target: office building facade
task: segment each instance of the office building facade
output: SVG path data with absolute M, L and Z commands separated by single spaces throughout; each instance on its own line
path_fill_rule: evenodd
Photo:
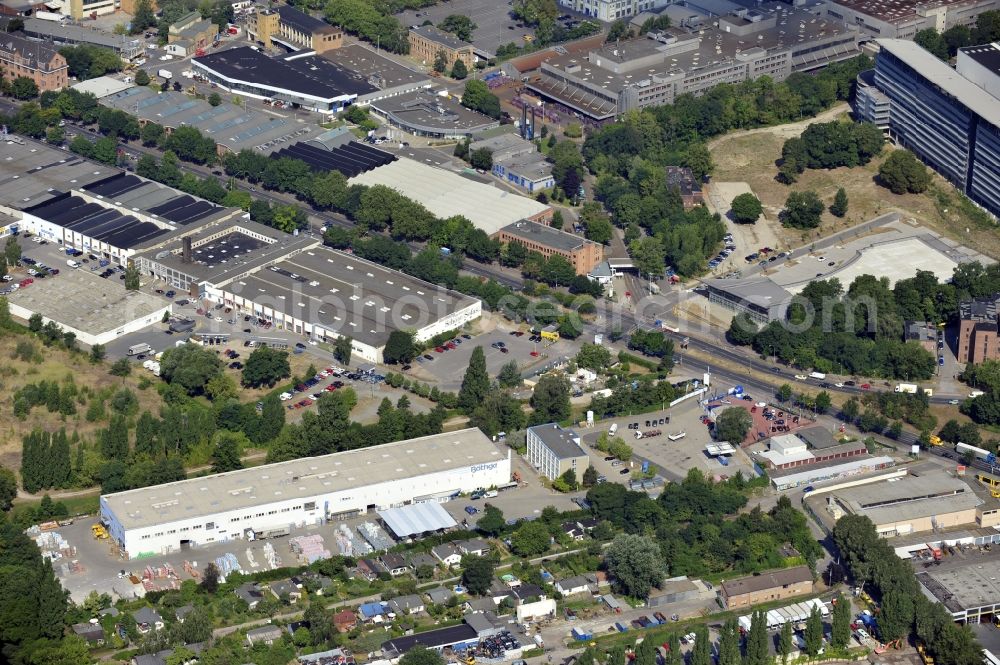
M 912 151 L 922 160 L 975 202 L 994 215 L 1000 214 L 1000 100 L 965 76 L 912 42 L 895 39 L 880 39 L 873 84 L 889 101 L 888 134 L 897 144 Z M 862 120 L 877 121 L 871 114 L 873 107 L 857 106 L 855 110 Z M 996 70 L 991 76 L 1000 77 Z
M 0 40 L 0 73 L 8 82 L 20 77 L 29 78 L 36 84 L 40 92 L 60 90 L 68 84 L 68 67 L 65 58 L 54 48 L 45 43 L 31 40 L 17 33 L 5 33 Z
M 586 452 L 581 448 L 579 435 L 572 431 L 562 429 L 559 425 L 552 423 L 528 428 L 526 438 L 528 462 L 543 475 L 551 480 L 555 480 L 570 470 L 574 471 L 578 482 L 582 479 L 583 474 L 589 466 L 589 458 Z

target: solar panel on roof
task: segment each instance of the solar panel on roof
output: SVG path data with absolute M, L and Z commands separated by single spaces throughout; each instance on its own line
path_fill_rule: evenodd
M 324 171 L 336 170 L 348 177 L 353 177 L 377 167 L 395 161 L 395 156 L 355 142 L 351 143 L 328 150 L 304 143 L 300 143 L 284 148 L 273 155 L 279 158 L 284 157 L 302 160 L 310 166 L 313 170 Z
M 128 225 L 105 237 L 102 241 L 118 247 L 131 248 L 138 244 L 166 233 L 166 231 L 149 222 L 139 222 L 133 217 L 126 218 L 139 223 Z
M 142 186 L 146 182 L 131 174 L 122 173 L 109 179 L 89 185 L 83 189 L 100 196 L 109 197 L 113 197 Z
M 184 206 L 188 205 L 194 201 L 194 199 L 187 195 L 183 195 L 171 199 L 159 205 L 149 209 L 149 212 L 161 216 L 166 216 L 166 214 Z

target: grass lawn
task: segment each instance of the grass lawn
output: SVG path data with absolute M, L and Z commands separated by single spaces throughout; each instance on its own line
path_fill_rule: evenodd
M 911 217 L 940 233 L 991 256 L 1000 256 L 1000 238 L 995 231 L 995 227 L 979 210 L 963 199 L 954 187 L 939 176 L 934 175 L 931 189 L 922 194 L 895 195 L 875 182 L 878 168 L 893 148 L 888 145 L 882 155 L 865 166 L 827 170 L 806 170 L 792 186 L 781 184 L 775 178 L 784 138 L 770 131 L 732 136 L 718 141 L 712 147 L 712 157 L 716 167 L 712 178 L 719 181 L 746 181 L 761 201 L 769 218 L 776 219 L 789 193 L 798 190 L 814 190 L 828 206 L 839 187 L 845 187 L 849 201 L 849 210 L 845 218 L 839 219 L 825 211 L 820 228 L 804 231 L 783 228 L 775 222 L 776 233 L 791 245 L 796 246 L 857 224 L 887 212 L 898 211 L 905 217 Z

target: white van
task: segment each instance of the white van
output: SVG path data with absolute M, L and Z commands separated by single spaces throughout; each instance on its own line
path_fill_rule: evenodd
M 79 268 L 81 264 L 74 260 L 71 259 L 66 262 L 69 267 L 74 269 Z

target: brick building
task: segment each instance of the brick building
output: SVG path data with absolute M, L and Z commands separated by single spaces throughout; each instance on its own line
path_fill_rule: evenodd
M 453 35 L 428 25 L 413 27 L 409 30 L 410 55 L 421 61 L 426 65 L 433 65 L 439 52 L 444 52 L 448 68 L 452 67 L 456 60 L 461 60 L 471 70 L 475 62 L 472 44 L 459 39 Z
M 604 259 L 604 249 L 602 245 L 540 223 L 522 220 L 502 228 L 494 237 L 504 244 L 514 241 L 519 242 L 529 251 L 537 252 L 546 258 L 555 255 L 564 256 L 573 266 L 577 275 L 586 275 Z
M 912 341 L 916 342 L 923 348 L 933 355 L 938 355 L 938 340 L 939 338 L 938 329 L 933 323 L 924 321 L 906 321 L 904 324 L 904 335 L 905 341 Z
M 319 54 L 339 48 L 343 45 L 343 30 L 289 5 L 282 5 L 272 9 L 259 9 L 250 17 L 247 27 L 249 39 L 262 43 L 270 49 L 273 41 L 294 50 L 307 49 L 312 50 Z
M 759 574 L 727 580 L 722 583 L 719 592 L 719 598 L 723 606 L 727 609 L 746 607 L 760 603 L 784 599 L 813 592 L 812 574 L 808 566 L 804 566 L 768 571 Z
M 33 80 L 41 92 L 53 90 L 60 90 L 68 84 L 68 68 L 65 58 L 53 47 L 46 43 L 30 40 L 18 33 L 5 33 L 0 38 L 0 73 L 9 81 L 19 77 L 25 77 Z
M 685 210 L 704 203 L 703 196 L 700 184 L 693 174 L 690 168 L 678 166 L 666 166 L 666 175 L 668 187 L 678 189 L 685 208 Z
M 1000 359 L 1000 335 L 998 335 L 998 305 L 1000 301 L 1000 294 L 989 297 L 960 302 L 960 323 L 957 356 L 958 362 L 977 364 L 989 359 Z

